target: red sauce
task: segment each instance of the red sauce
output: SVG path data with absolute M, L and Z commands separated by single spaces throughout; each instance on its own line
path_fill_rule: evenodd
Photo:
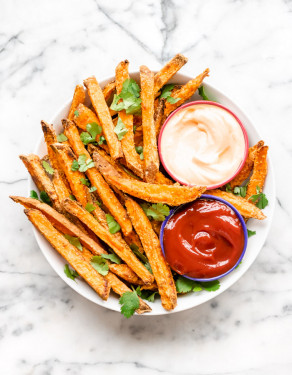
M 244 245 L 244 233 L 240 222 L 237 216 L 233 210 L 225 204 L 215 200 L 210 200 L 200 199 L 191 203 L 185 208 L 172 216 L 167 223 L 164 230 L 163 242 L 166 259 L 173 270 L 180 274 L 195 278 L 210 278 L 222 275 L 229 270 L 236 264 L 242 253 Z

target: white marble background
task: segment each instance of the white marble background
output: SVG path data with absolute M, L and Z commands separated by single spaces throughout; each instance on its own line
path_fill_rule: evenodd
M 0 0 L 0 161 L 1 213 L 0 294 L 0 375 L 30 374 L 55 375 L 132 374 L 261 375 L 292 374 L 292 246 L 291 217 L 292 105 L 292 0 L 212 0 L 112 1 L 92 0 L 74 1 Z M 40 252 L 33 236 L 31 228 L 20 208 L 8 200 L 8 194 L 27 195 L 27 172 L 16 155 L 32 151 L 41 134 L 40 119 L 49 120 L 57 109 L 71 96 L 75 85 L 88 75 L 95 74 L 99 77 L 111 75 L 116 64 L 124 58 L 130 59 L 132 70 L 144 63 L 156 69 L 178 51 L 186 54 L 190 61 L 184 69 L 185 73 L 195 75 L 208 65 L 211 70 L 210 83 L 222 90 L 244 108 L 254 121 L 269 145 L 277 176 L 277 205 L 272 229 L 261 254 L 246 275 L 229 290 L 212 301 L 190 311 L 161 317 L 137 317 L 127 320 L 118 314 L 94 305 L 71 290 L 53 271 Z

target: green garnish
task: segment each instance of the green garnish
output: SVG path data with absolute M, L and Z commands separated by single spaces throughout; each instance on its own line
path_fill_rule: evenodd
M 205 282 L 201 282 L 200 284 L 203 288 L 204 290 L 209 291 L 209 292 L 218 290 L 220 288 L 220 284 L 219 280 L 215 280 L 213 281 Z
M 54 174 L 54 170 L 50 165 L 49 163 L 44 160 L 42 161 L 42 165 L 45 170 L 48 174 L 52 175 Z
M 79 156 L 78 161 L 74 160 L 73 160 L 71 168 L 72 171 L 76 171 L 79 170 L 80 172 L 84 172 L 91 168 L 95 167 L 95 165 L 92 159 L 85 160 L 87 159 L 87 155 L 83 154 Z
M 149 262 L 146 256 L 139 251 L 139 247 L 135 244 L 133 243 L 129 245 L 131 246 L 130 247 L 133 252 L 142 262 L 146 268 L 150 273 L 153 273 Z
M 90 213 L 96 209 L 96 207 L 91 203 L 87 203 L 85 207 L 86 210 Z
M 67 277 L 75 281 L 75 278 L 79 276 L 79 274 L 74 269 L 70 269 L 68 265 L 69 264 L 65 264 L 64 268 L 64 272 Z
M 106 138 L 105 140 L 104 136 L 100 136 L 98 143 L 98 145 L 102 145 L 104 142 L 106 145 Z
M 228 192 L 232 193 L 232 191 L 230 183 L 227 183 L 225 186 L 226 192 Z
M 45 191 L 41 191 L 40 194 L 40 199 L 42 202 L 47 204 L 50 205 L 52 204 L 50 199 L 48 195 Z
M 119 302 L 122 306 L 121 307 L 121 312 L 126 318 L 130 318 L 139 307 L 140 304 L 138 296 L 136 291 L 130 292 L 131 291 L 126 291 L 128 292 L 123 293 L 119 300 Z
M 91 186 L 89 190 L 90 192 L 91 193 L 97 190 L 98 189 L 94 186 L 92 186 L 92 188 Z
M 105 259 L 101 256 L 93 256 L 90 261 L 90 263 L 94 269 L 102 275 L 104 276 L 108 274 L 109 268 L 108 264 Z
M 79 112 L 80 111 L 76 110 L 75 109 L 74 114 L 76 117 L 79 117 Z
M 86 125 L 87 132 L 82 132 L 80 136 L 80 138 L 84 145 L 88 145 L 90 143 L 95 143 L 96 141 L 96 136 L 102 133 L 102 127 L 98 124 L 95 122 L 93 122 Z
M 203 100 L 207 100 L 208 101 L 210 100 L 207 95 L 206 95 L 204 86 L 200 86 L 198 90 L 199 91 L 199 95 L 201 96 Z
M 208 282 L 199 282 L 188 279 L 182 276 L 179 276 L 175 283 L 176 283 L 176 288 L 178 293 L 198 292 L 204 289 L 204 290 L 209 291 L 215 291 L 219 289 L 220 288 L 220 284 L 219 280 L 216 280 Z
M 127 114 L 139 114 L 141 111 L 141 107 L 140 88 L 138 84 L 132 79 L 128 79 L 124 81 L 121 93 L 119 95 L 115 94 L 112 103 L 110 107 L 113 110 L 118 111 L 125 110 Z
M 114 234 L 118 232 L 121 228 L 119 224 L 114 220 L 113 216 L 109 215 L 111 214 L 106 214 L 106 220 L 109 228 L 109 232 L 112 234 Z
M 136 146 L 135 148 L 136 152 L 140 155 L 140 159 L 143 160 L 144 160 L 143 147 L 141 146 Z
M 238 186 L 234 187 L 233 193 L 238 196 L 240 196 L 244 198 L 246 196 L 247 186 Z
M 76 201 L 76 197 L 75 199 L 74 195 L 70 194 L 69 197 L 71 200 Z
M 83 249 L 78 237 L 74 237 L 67 234 L 64 234 L 64 236 L 69 242 L 71 244 L 77 248 L 78 248 L 82 253 Z
M 64 133 L 60 133 L 62 134 L 57 135 L 57 141 L 60 143 L 64 142 L 68 140 L 67 135 L 66 137 Z
M 261 192 L 260 191 L 260 187 L 258 186 L 257 185 L 256 190 L 257 194 L 251 196 L 249 199 L 250 200 L 254 203 L 256 203 L 256 206 L 261 209 L 264 209 L 268 204 L 268 200 L 265 194 Z
M 39 199 L 38 196 L 37 192 L 33 190 L 31 190 L 30 193 L 30 198 L 37 199 L 38 200 Z
M 83 185 L 90 186 L 90 183 L 88 179 L 83 177 L 80 179 L 80 180 Z
M 158 221 L 164 221 L 166 216 L 168 216 L 170 211 L 168 206 L 164 204 L 161 203 L 155 204 L 150 205 L 146 203 L 142 203 L 141 206 L 143 210 L 147 216 L 148 217 Z
M 113 263 L 120 264 L 121 264 L 121 258 L 116 255 L 117 254 L 112 253 L 110 254 L 101 254 L 101 257 L 105 259 L 107 259 L 113 262 Z
M 117 125 L 115 126 L 114 131 L 117 134 L 118 140 L 122 140 L 124 136 L 128 131 L 125 127 L 125 125 L 122 121 L 120 117 L 118 117 Z
M 156 291 L 145 290 L 141 290 L 141 288 L 139 285 L 136 289 L 136 291 L 137 295 L 143 299 L 148 301 L 150 302 L 154 302 L 154 298 L 157 293 L 158 295 L 158 292 Z
M 256 231 L 254 231 L 247 229 L 248 237 L 249 238 L 255 235 L 256 235 Z
M 160 94 L 160 98 L 165 98 L 169 103 L 173 104 L 179 101 L 182 98 L 174 98 L 171 96 L 171 92 L 173 89 L 175 85 L 173 84 L 168 84 L 164 86 L 163 85 L 161 96 Z

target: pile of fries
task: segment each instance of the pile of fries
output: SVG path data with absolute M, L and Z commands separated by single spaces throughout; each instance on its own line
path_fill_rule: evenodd
M 43 121 L 41 123 L 48 154 L 41 159 L 35 154 L 19 155 L 39 190 L 40 198 L 33 190 L 30 198 L 12 196 L 13 201 L 22 204 L 27 217 L 58 253 L 68 262 L 72 269 L 66 265 L 65 272 L 69 278 L 81 277 L 94 289 L 103 300 L 107 300 L 111 290 L 119 296 L 123 314 L 129 318 L 135 311 L 138 315 L 152 310 L 142 297 L 142 291 L 150 292 L 153 300 L 155 292 L 160 295 L 162 306 L 167 310 L 173 310 L 177 304 L 177 292 L 173 274 L 162 253 L 159 237 L 161 223 L 169 211 L 168 206 L 175 206 L 193 201 L 204 193 L 219 196 L 232 203 L 246 219 L 253 218 L 262 220 L 266 217 L 257 205 L 257 198 L 249 199 L 261 195 L 267 171 L 267 146 L 261 141 L 249 149 L 248 157 L 243 169 L 229 185 L 227 189 L 207 191 L 205 186 L 183 186 L 170 179 L 162 169 L 157 149 L 157 139 L 162 125 L 169 114 L 192 97 L 209 73 L 208 69 L 182 86 L 169 85 L 170 96 L 162 95 L 166 84 L 187 61 L 185 56 L 178 54 L 155 74 L 145 66 L 140 67 L 140 86 L 129 76 L 127 59 L 116 66 L 115 80 L 101 88 L 95 77 L 84 79 L 84 87 L 77 84 L 68 117 L 62 121 L 64 132 L 57 135 L 53 126 Z M 233 194 L 234 189 L 244 183 L 250 177 L 250 181 L 246 188 L 246 197 Z M 158 215 L 151 214 L 154 210 L 159 211 Z

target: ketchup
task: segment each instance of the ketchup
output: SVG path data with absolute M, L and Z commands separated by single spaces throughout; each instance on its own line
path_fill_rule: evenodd
M 243 251 L 245 238 L 243 229 L 238 217 L 232 209 L 227 205 L 216 200 L 198 199 L 174 214 L 168 221 L 164 230 L 163 243 L 166 258 L 171 268 L 178 273 L 184 275 L 194 278 L 211 278 L 219 276 L 231 269 L 238 261 Z

